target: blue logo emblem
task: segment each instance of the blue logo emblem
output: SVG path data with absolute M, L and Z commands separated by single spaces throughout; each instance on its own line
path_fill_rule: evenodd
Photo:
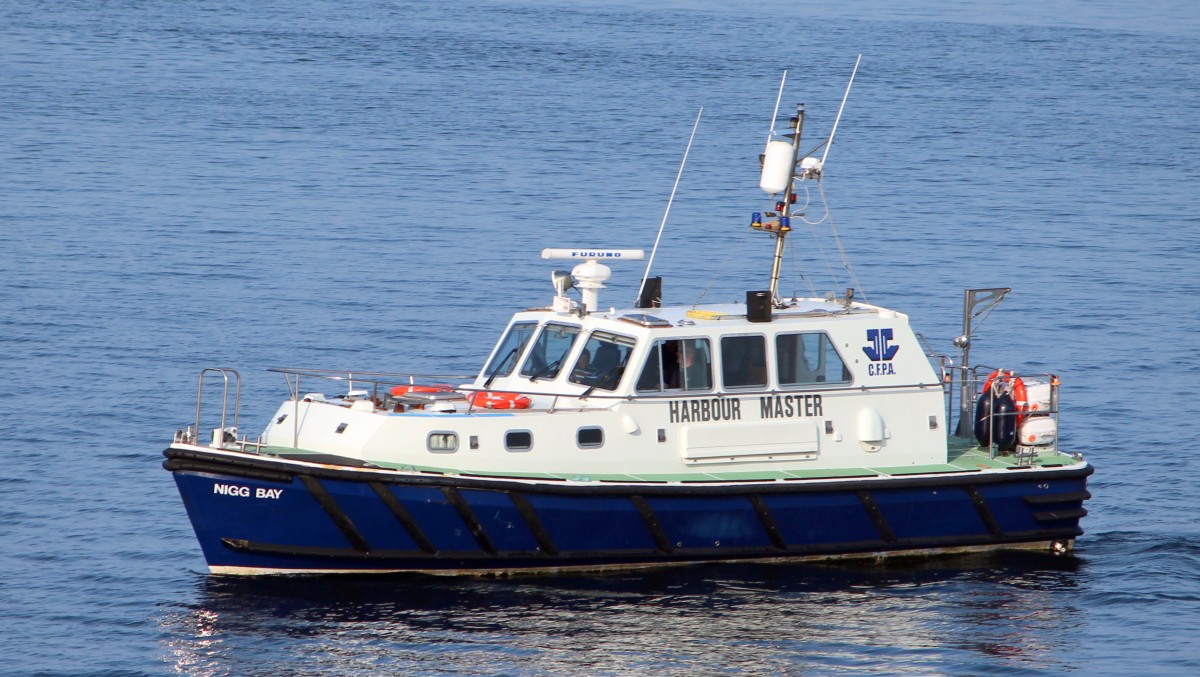
M 870 360 L 875 362 L 892 360 L 899 349 L 899 345 L 890 345 L 893 338 L 893 331 L 890 327 L 881 329 L 867 329 L 867 338 L 870 343 L 862 349 Z

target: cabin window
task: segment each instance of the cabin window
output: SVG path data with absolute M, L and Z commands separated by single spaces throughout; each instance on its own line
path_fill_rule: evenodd
M 763 387 L 767 386 L 767 371 L 766 340 L 764 336 L 726 336 L 721 339 L 721 356 L 723 385 L 728 388 Z
M 555 379 L 560 372 L 563 362 L 573 346 L 581 327 L 556 323 L 547 323 L 541 331 L 529 352 L 519 374 L 533 381 L 541 379 Z
M 537 326 L 537 322 L 517 322 L 512 325 L 495 352 L 485 372 L 488 377 L 503 376 L 509 375 L 515 367 L 521 352 L 532 336 Z
M 598 427 L 588 427 L 586 428 L 580 428 L 577 432 L 577 445 L 581 448 L 598 448 L 603 446 L 603 429 Z
M 451 453 L 457 450 L 458 446 L 458 437 L 456 433 L 450 432 L 431 432 L 427 439 L 427 447 L 430 452 L 439 453 Z
M 849 371 L 830 340 L 823 332 L 780 334 L 776 336 L 776 355 L 780 386 L 800 386 L 814 384 L 826 384 L 849 383 L 852 379 Z
M 591 334 L 571 371 L 570 382 L 598 389 L 610 391 L 615 390 L 619 384 L 624 373 L 635 343 L 632 338 L 601 331 L 596 331 Z
M 521 431 L 510 431 L 506 433 L 505 440 L 505 446 L 508 451 L 527 451 L 532 449 L 532 432 L 523 430 Z
M 660 392 L 666 390 L 709 390 L 712 386 L 711 350 L 708 339 L 660 339 L 653 344 L 637 383 L 637 389 L 641 392 Z

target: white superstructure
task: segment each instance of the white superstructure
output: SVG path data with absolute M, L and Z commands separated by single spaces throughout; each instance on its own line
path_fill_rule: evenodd
M 516 313 L 477 378 L 451 392 L 411 393 L 395 400 L 302 398 L 282 404 L 262 439 L 269 446 L 319 450 L 388 467 L 431 467 L 500 474 L 676 476 L 702 472 L 781 472 L 858 467 L 898 468 L 946 462 L 946 414 L 941 379 L 923 354 L 905 315 L 871 305 L 846 300 L 788 299 L 772 312 L 770 322 L 750 322 L 744 304 L 586 312 L 578 308 L 546 308 Z M 466 398 L 479 391 L 528 396 L 527 409 L 484 409 Z

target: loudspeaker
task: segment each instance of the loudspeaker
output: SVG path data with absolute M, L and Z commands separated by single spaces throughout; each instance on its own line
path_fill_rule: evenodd
M 636 306 L 638 308 L 656 308 L 661 307 L 662 293 L 662 278 L 659 276 L 647 278 L 640 292 Z
M 770 291 L 746 291 L 747 320 L 751 322 L 772 322 L 772 308 Z

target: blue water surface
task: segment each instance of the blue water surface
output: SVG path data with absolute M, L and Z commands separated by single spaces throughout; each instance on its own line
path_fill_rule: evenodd
M 1196 674 L 1200 669 L 1200 495 L 1192 433 L 1200 415 L 1194 392 L 1200 289 L 1200 10 L 1180 0 L 861 2 L 818 6 L 792 2 L 401 1 L 159 2 L 54 0 L 0 5 L 0 612 L 0 674 L 949 674 Z M 489 579 L 230 580 L 209 576 L 159 451 L 192 418 L 197 375 L 203 366 L 235 366 L 244 374 L 242 430 L 257 429 L 287 392 L 272 366 L 463 373 L 477 369 L 510 313 L 551 299 L 543 246 L 650 247 L 698 110 L 704 111 L 655 264 L 669 302 L 730 301 L 766 284 L 771 242 L 745 226 L 764 207 L 757 162 L 783 69 L 789 69 L 782 108 L 806 103 L 808 139 L 828 134 L 857 54 L 864 57 L 826 165 L 823 187 L 832 216 L 792 237 L 783 289 L 808 294 L 854 286 L 871 301 L 902 310 L 941 352 L 960 330 L 963 287 L 1013 286 L 1012 296 L 983 322 L 971 355 L 986 364 L 1062 375 L 1064 447 L 1083 452 L 1099 468 L 1074 557 L 1004 556 L 857 566 L 717 566 L 610 576 Z M 608 304 L 631 304 L 641 270 L 616 266 Z M 821 194 L 813 193 L 807 219 L 826 216 Z

